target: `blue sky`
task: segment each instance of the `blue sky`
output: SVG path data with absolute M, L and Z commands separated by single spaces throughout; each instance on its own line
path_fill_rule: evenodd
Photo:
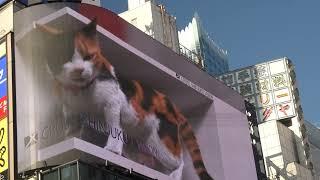
M 295 66 L 305 119 L 317 123 L 320 127 L 320 119 L 317 115 L 319 108 L 318 104 L 320 101 L 320 83 L 319 76 L 320 58 L 320 0 L 269 0 L 265 1 L 249 0 L 177 0 L 166 1 L 157 0 L 165 5 L 169 13 L 177 17 L 177 24 L 179 29 L 186 26 L 193 16 L 194 12 L 198 12 L 204 26 L 209 34 L 220 46 L 228 51 L 230 70 L 251 65 L 265 61 L 287 56 L 292 60 Z M 101 0 L 105 8 L 109 9 L 117 13 L 127 10 L 127 0 Z

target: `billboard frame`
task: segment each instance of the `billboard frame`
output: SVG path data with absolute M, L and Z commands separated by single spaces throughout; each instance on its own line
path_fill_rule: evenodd
M 15 103 L 15 88 L 14 81 L 15 83 L 14 72 L 15 74 L 14 66 L 12 66 L 14 63 L 14 52 L 12 44 L 14 43 L 13 34 L 13 32 L 10 32 L 0 38 L 1 42 L 5 43 L 6 47 L 6 51 L 5 55 L 6 59 L 7 77 L 7 89 L 6 87 L 7 95 L 7 120 L 8 134 L 7 132 L 8 138 L 8 147 L 9 151 L 8 158 L 8 175 L 9 179 L 15 179 L 15 178 L 17 174 L 17 161 L 16 156 L 17 158 L 17 152 L 15 148 L 17 144 L 16 143 L 17 138 L 16 134 Z
M 11 32 L 6 35 L 7 51 L 7 60 L 8 76 L 7 74 L 8 82 L 8 90 L 7 88 L 8 96 L 8 105 L 9 105 L 8 109 L 9 131 L 9 149 L 11 153 L 9 154 L 9 158 L 11 163 L 9 164 L 10 174 L 9 179 L 16 179 L 18 170 L 16 165 L 17 163 L 17 136 L 16 115 L 16 99 L 15 72 L 15 68 L 14 64 L 15 60 L 14 55 L 14 34 L 15 33 Z

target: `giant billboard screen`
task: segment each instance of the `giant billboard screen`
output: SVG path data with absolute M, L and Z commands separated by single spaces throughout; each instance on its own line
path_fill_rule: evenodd
M 197 130 L 203 122 L 209 107 L 213 102 L 209 95 L 198 93 L 202 90 L 194 84 L 188 85 L 182 83 L 179 76 L 173 78 L 158 68 L 133 54 L 128 50 L 116 44 L 110 37 L 114 37 L 100 25 L 107 19 L 101 14 L 97 13 L 94 18 L 86 17 L 87 10 L 94 6 L 72 3 L 51 3 L 27 8 L 16 13 L 14 17 L 15 39 L 16 97 L 16 102 L 18 149 L 18 168 L 19 172 L 40 167 L 65 163 L 68 158 L 56 158 L 54 162 L 43 158 L 43 151 L 47 152 L 56 145 L 71 138 L 76 138 L 105 149 L 140 164 L 177 179 L 181 179 L 183 170 L 188 168 L 202 180 L 207 180 L 214 177 L 216 167 L 210 166 L 211 161 L 221 161 L 214 159 L 209 159 L 211 146 L 218 147 L 207 142 L 206 148 L 199 141 L 204 142 L 209 140 L 210 134 L 216 134 L 216 131 L 198 134 Z M 184 162 L 184 156 L 188 156 L 191 162 Z M 193 167 L 184 167 L 184 164 L 193 164 Z M 102 10 L 96 7 L 97 12 Z

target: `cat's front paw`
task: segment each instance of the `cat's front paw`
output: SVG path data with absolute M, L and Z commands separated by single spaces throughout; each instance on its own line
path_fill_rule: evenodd
M 110 146 L 112 147 L 106 146 L 105 146 L 104 150 L 105 149 L 119 155 L 123 154 L 122 153 L 122 147 L 121 149 L 116 147 Z
M 110 151 L 119 155 L 121 155 L 122 154 L 123 144 L 122 142 L 114 138 L 110 137 L 109 136 L 107 144 L 104 149 L 106 149 Z

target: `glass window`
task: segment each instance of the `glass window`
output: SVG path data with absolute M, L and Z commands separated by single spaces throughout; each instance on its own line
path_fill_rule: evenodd
M 60 172 L 61 170 L 61 180 L 78 180 L 77 173 L 77 168 L 76 164 L 71 164 L 73 165 L 68 165 L 62 168 L 61 168 Z
M 44 174 L 43 175 L 43 180 L 58 180 L 58 171 L 56 170 L 54 171 L 52 171 L 48 173 Z
M 80 164 L 79 170 L 80 176 L 79 180 L 116 180 L 116 177 L 112 175 L 110 175 L 106 172 L 104 172 L 104 171 L 94 167 L 81 163 Z
M 94 174 L 94 173 L 91 168 L 88 168 L 90 167 L 84 164 L 80 163 L 79 171 L 80 175 L 80 178 L 78 179 L 83 180 L 90 180 L 91 178 Z

